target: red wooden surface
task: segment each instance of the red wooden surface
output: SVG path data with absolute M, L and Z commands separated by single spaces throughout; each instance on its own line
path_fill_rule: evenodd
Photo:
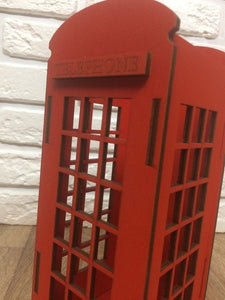
M 224 78 L 225 70 L 224 66 L 225 58 L 224 53 L 210 49 L 192 46 L 180 38 L 176 36 L 174 40 L 177 48 L 176 62 L 172 87 L 171 102 L 168 119 L 162 170 L 159 181 L 160 190 L 156 198 L 156 221 L 154 229 L 154 246 L 152 252 L 152 258 L 150 266 L 148 299 L 204 299 L 215 227 L 216 218 L 220 194 L 220 187 L 222 178 L 224 161 L 224 114 L 225 104 L 223 100 L 225 89 L 221 79 Z M 155 289 L 151 289 L 154 285 Z
M 102 300 L 176 300 L 180 299 L 191 300 L 204 299 L 204 295 L 217 211 L 224 152 L 223 134 L 225 109 L 222 97 L 224 90 L 223 79 L 225 75 L 224 55 L 218 51 L 194 47 L 175 35 L 179 22 L 176 16 L 164 6 L 154 1 L 119 0 L 109 0 L 92 6 L 76 14 L 67 20 L 55 34 L 50 44 L 52 53 L 48 66 L 44 133 L 33 287 L 32 299 L 75 300 L 95 299 Z M 87 210 L 87 198 L 92 196 L 93 204 L 91 212 Z M 93 123 L 96 107 L 101 116 L 99 123 Z M 112 123 L 112 117 L 117 120 L 116 128 Z M 90 228 L 87 232 L 86 225 Z

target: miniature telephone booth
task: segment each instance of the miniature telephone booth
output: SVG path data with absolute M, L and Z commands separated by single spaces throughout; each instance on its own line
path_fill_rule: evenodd
M 148 0 L 107 0 L 89 7 L 75 14 L 62 25 L 51 40 L 50 47 L 52 54 L 48 64 L 46 103 L 38 219 L 35 256 L 32 300 L 203 300 L 205 296 L 223 169 L 224 152 L 225 96 L 225 54 L 216 50 L 192 46 L 176 34 L 180 23 L 176 15 L 160 3 Z

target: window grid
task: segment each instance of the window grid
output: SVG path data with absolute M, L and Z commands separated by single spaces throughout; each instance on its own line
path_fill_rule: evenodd
M 169 198 L 164 241 L 161 265 L 161 272 L 158 290 L 158 300 L 191 300 L 193 287 L 195 280 L 195 276 L 198 254 L 200 247 L 201 230 L 204 217 L 204 212 L 207 193 L 208 179 L 211 159 L 213 148 L 213 144 L 217 113 L 213 111 L 198 107 L 181 104 L 174 156 L 174 161 L 171 180 L 171 185 Z
M 87 297 L 94 298 L 110 289 L 112 285 L 114 259 L 118 230 L 118 219 L 122 186 L 122 179 L 121 174 L 117 174 L 116 167 L 118 153 L 124 153 L 126 138 L 124 131 L 120 131 L 122 107 L 120 100 L 110 98 L 64 97 L 64 115 L 61 136 L 61 153 L 59 166 L 58 187 L 58 196 L 57 196 L 53 252 L 51 288 L 51 298 L 59 291 L 62 295 L 61 299 L 83 300 Z M 63 250 L 61 257 L 59 249 Z

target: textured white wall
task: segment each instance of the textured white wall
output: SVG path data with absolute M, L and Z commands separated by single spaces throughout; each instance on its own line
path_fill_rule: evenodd
M 35 224 L 38 194 L 39 176 L 43 119 L 43 107 L 45 96 L 45 87 L 47 60 L 50 55 L 48 44 L 53 33 L 71 14 L 82 9 L 87 6 L 100 1 L 96 0 L 7 0 L 0 0 L 0 135 L 0 223 L 19 224 Z M 163 4 L 167 5 L 177 13 L 181 20 L 180 34 L 193 44 L 213 47 L 225 51 L 225 0 L 160 0 Z M 217 231 L 225 231 L 225 181 L 222 191 L 219 215 L 217 227 Z

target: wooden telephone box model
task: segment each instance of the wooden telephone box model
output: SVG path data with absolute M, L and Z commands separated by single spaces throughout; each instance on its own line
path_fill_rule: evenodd
M 192 46 L 175 33 L 180 25 L 177 16 L 166 7 L 154 1 L 146 0 L 107 0 L 80 11 L 66 21 L 52 38 L 50 45 L 52 53 L 48 66 L 47 89 L 40 191 L 32 300 L 202 300 L 205 296 L 223 169 L 224 153 L 225 95 L 225 54 L 216 50 Z

